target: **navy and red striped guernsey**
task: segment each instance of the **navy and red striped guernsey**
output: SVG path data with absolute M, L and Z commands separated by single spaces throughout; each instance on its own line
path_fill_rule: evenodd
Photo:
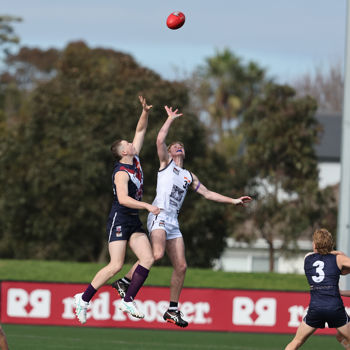
M 114 216 L 115 211 L 121 214 L 138 214 L 138 209 L 129 208 L 124 206 L 119 203 L 117 195 L 116 186 L 114 182 L 115 174 L 120 171 L 125 171 L 129 175 L 128 188 L 128 195 L 134 199 L 139 201 L 142 199 L 143 189 L 143 173 L 139 158 L 135 154 L 132 165 L 118 162 L 116 162 L 112 175 L 112 180 L 113 192 L 114 196 L 111 210 L 110 215 Z

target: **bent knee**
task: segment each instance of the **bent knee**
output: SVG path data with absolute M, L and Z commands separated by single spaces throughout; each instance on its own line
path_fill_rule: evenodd
M 162 259 L 164 255 L 164 251 L 154 251 L 153 254 L 154 261 L 158 261 Z
M 153 256 L 149 256 L 146 260 L 146 264 L 150 267 L 154 264 L 155 260 Z
M 139 259 L 139 264 L 148 269 L 152 268 L 151 267 L 154 263 L 154 259 L 152 255 L 147 255 L 149 256 L 145 256 Z
M 109 264 L 108 269 L 109 275 L 111 275 L 111 277 L 112 277 L 118 273 L 122 268 L 122 265 L 118 264 Z

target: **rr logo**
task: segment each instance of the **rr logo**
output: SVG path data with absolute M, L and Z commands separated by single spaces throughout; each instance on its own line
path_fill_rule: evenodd
M 30 293 L 23 289 L 17 288 L 10 288 L 7 293 L 7 312 L 8 316 L 15 317 L 47 318 L 50 316 L 51 293 L 49 290 L 39 289 L 35 290 Z
M 254 304 L 253 300 L 247 297 L 237 297 L 233 299 L 233 324 L 238 325 L 270 326 L 274 326 L 276 323 L 276 299 L 272 298 L 264 298 L 258 299 Z

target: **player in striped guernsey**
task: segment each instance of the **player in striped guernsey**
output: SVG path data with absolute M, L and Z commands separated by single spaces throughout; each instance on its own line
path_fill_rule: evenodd
M 110 259 L 110 263 L 99 271 L 85 291 L 75 295 L 76 315 L 81 323 L 86 323 L 87 311 L 90 301 L 98 289 L 112 277 L 120 271 L 124 263 L 127 242 L 138 259 L 138 263 L 134 271 L 128 291 L 119 305 L 120 309 L 138 318 L 142 318 L 145 316 L 137 309 L 134 299 L 138 291 L 143 284 L 154 261 L 150 243 L 138 215 L 138 209 L 145 209 L 156 216 L 161 210 L 156 206 L 141 201 L 143 189 L 143 175 L 140 161 L 138 156 L 142 147 L 148 123 L 148 115 L 152 106 L 147 105 L 145 98 L 138 96 L 142 106 L 142 112 L 137 125 L 135 135 L 132 143 L 125 140 L 114 141 L 110 149 L 117 160 L 112 176 L 114 198 L 108 220 L 107 229 Z
M 185 157 L 185 149 L 183 144 L 178 141 L 171 144 L 167 147 L 165 141 L 170 127 L 175 119 L 183 115 L 176 110 L 174 111 L 170 108 L 165 106 L 168 117 L 158 134 L 157 141 L 157 150 L 160 163 L 157 180 L 157 191 L 153 204 L 161 209 L 160 215 L 156 215 L 152 213 L 149 214 L 147 224 L 151 239 L 153 252 L 155 260 L 162 259 L 166 250 L 174 269 L 173 270 L 170 287 L 170 304 L 168 309 L 163 316 L 164 320 L 181 327 L 187 327 L 188 322 L 184 320 L 181 313 L 178 309 L 178 304 L 184 280 L 187 267 L 185 256 L 185 252 L 184 241 L 179 226 L 178 219 L 178 215 L 187 192 L 190 187 L 205 198 L 213 201 L 236 205 L 241 205 L 252 200 L 249 196 L 244 196 L 237 199 L 225 196 L 209 190 L 201 183 L 196 175 L 183 168 L 183 164 Z M 137 262 L 124 278 L 116 281 L 112 285 L 122 297 L 128 288 L 128 283 Z

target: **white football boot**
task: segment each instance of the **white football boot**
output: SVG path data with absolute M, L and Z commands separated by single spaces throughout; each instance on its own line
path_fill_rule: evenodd
M 79 293 L 74 296 L 75 304 L 75 312 L 76 316 L 78 319 L 82 324 L 86 323 L 87 317 L 87 310 L 89 306 L 90 303 L 89 302 L 85 302 L 82 298 L 83 293 Z
M 125 299 L 122 299 L 119 304 L 119 309 L 130 314 L 131 315 L 137 318 L 143 319 L 146 316 L 141 312 L 139 311 L 136 305 L 135 301 L 131 300 L 133 301 L 127 302 L 123 300 Z

